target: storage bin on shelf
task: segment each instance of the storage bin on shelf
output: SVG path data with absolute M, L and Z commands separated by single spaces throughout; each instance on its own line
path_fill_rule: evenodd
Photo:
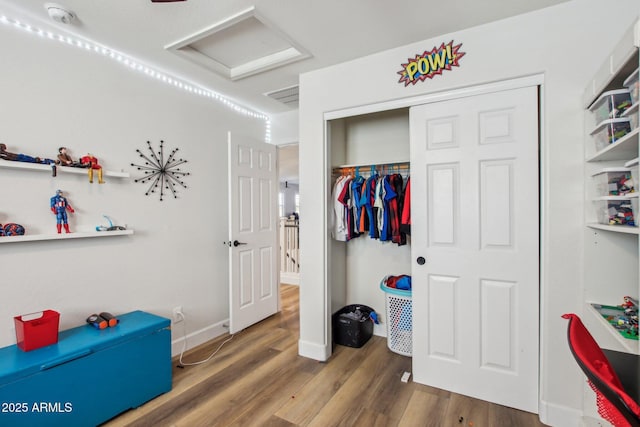
M 606 148 L 620 139 L 630 132 L 631 132 L 631 127 L 629 118 L 617 118 L 615 119 L 609 119 L 602 122 L 591 132 L 595 145 L 596 151 L 600 151 Z
M 387 279 L 391 276 L 387 276 L 380 282 L 380 288 L 385 293 L 386 305 L 387 344 L 390 350 L 401 355 L 412 356 L 412 294 L 411 290 L 404 290 L 390 287 L 386 285 Z
M 635 158 L 625 163 L 624 167 L 630 169 L 631 177 L 634 184 L 635 192 L 640 191 L 639 162 L 639 158 Z
M 626 196 L 611 196 L 601 197 L 593 201 L 596 208 L 596 215 L 598 223 L 607 225 L 622 226 L 631 226 L 638 227 L 636 217 L 638 210 L 638 193 L 632 193 Z
M 627 77 L 623 83 L 624 86 L 629 90 L 631 99 L 634 104 L 638 103 L 640 95 L 639 71 L 640 69 L 636 69 L 632 74 Z
M 632 102 L 630 93 L 628 89 L 618 89 L 605 92 L 589 107 L 589 111 L 591 111 L 594 119 L 593 124 L 595 125 L 600 123 L 605 120 L 618 118 L 623 114 L 625 110 L 631 106 Z
M 634 181 L 632 178 L 631 169 L 627 167 L 622 167 L 620 168 L 605 168 L 592 175 L 595 189 L 595 194 L 597 197 L 610 196 L 619 196 L 628 194 L 635 191 L 634 185 Z
M 630 122 L 630 126 L 631 130 L 638 128 L 639 120 L 638 114 L 639 108 L 639 104 L 635 102 L 630 108 L 625 111 L 621 117 L 622 118 L 628 118 Z

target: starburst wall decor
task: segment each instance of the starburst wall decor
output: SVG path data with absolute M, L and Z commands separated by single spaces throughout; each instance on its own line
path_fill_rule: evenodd
M 176 199 L 178 191 L 176 187 L 188 188 L 181 179 L 191 174 L 181 170 L 178 166 L 188 162 L 187 160 L 175 158 L 179 148 L 173 149 L 165 160 L 164 147 L 163 147 L 165 141 L 161 140 L 158 152 L 154 151 L 150 141 L 147 142 L 149 153 L 147 156 L 137 148 L 136 151 L 140 157 L 144 159 L 144 165 L 139 165 L 132 163 L 131 166 L 135 166 L 138 170 L 143 171 L 145 176 L 134 180 L 134 182 L 146 183 L 150 183 L 145 195 L 158 192 L 160 201 L 163 201 L 164 196 L 170 192 Z

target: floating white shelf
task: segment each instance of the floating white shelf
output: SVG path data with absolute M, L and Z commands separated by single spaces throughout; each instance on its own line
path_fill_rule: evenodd
M 614 350 L 622 351 L 634 354 L 640 354 L 639 341 L 625 338 L 611 325 L 607 321 L 593 306 L 591 302 L 586 302 L 586 311 L 596 319 L 598 324 L 602 326 L 602 329 L 598 329 L 599 333 L 601 330 L 606 331 L 606 334 L 621 347 Z
M 133 230 L 128 229 L 126 230 L 78 232 L 55 234 L 40 234 L 16 236 L 8 236 L 0 237 L 0 244 L 25 242 L 32 241 L 57 240 L 86 238 L 107 237 L 130 235 L 134 234 Z
M 594 229 L 604 230 L 609 232 L 613 232 L 627 234 L 636 235 L 640 235 L 640 230 L 638 227 L 634 227 L 625 225 L 609 225 L 597 223 L 588 223 L 587 226 Z
M 611 160 L 629 160 L 638 157 L 638 144 L 640 128 L 633 129 L 634 130 L 615 142 L 609 145 L 604 149 L 596 153 L 587 159 L 588 162 Z
M 14 161 L 0 160 L 0 168 L 21 169 L 43 171 L 51 174 L 52 165 Z M 85 168 L 79 168 L 57 165 L 57 173 L 66 173 L 87 175 L 89 171 Z M 104 170 L 103 172 L 105 177 L 125 178 L 129 178 L 130 174 L 127 172 L 120 172 Z

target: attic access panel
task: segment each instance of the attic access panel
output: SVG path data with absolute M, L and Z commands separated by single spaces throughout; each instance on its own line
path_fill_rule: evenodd
M 311 55 L 280 30 L 256 12 L 255 7 L 251 7 L 187 37 L 166 46 L 166 49 L 219 74 L 231 80 L 237 80 L 300 60 L 307 58 Z

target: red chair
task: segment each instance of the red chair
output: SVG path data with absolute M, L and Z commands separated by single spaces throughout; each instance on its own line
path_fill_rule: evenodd
M 631 398 L 624 389 L 620 380 L 613 367 L 602 350 L 577 315 L 571 313 L 561 316 L 569 321 L 567 335 L 570 349 L 576 361 L 586 376 L 589 384 L 596 394 L 596 401 L 599 415 L 616 427 L 640 427 L 640 405 Z

